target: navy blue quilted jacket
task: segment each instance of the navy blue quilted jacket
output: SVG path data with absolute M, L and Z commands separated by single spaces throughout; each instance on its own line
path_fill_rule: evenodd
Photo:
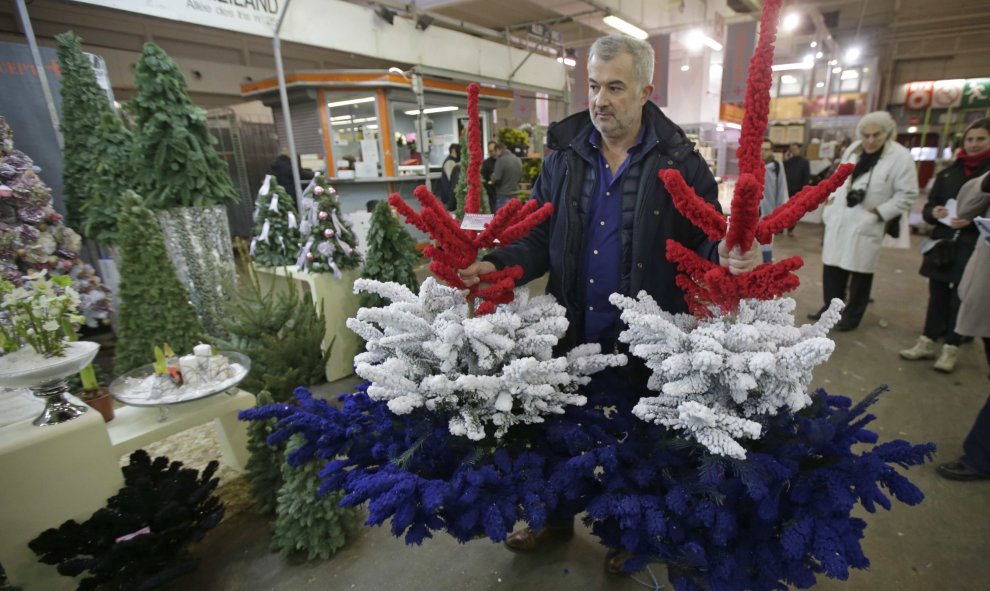
M 718 208 L 716 183 L 710 169 L 680 128 L 672 122 L 650 101 L 643 109 L 644 147 L 637 151 L 624 174 L 622 182 L 622 222 L 621 293 L 633 296 L 642 289 L 653 296 L 663 309 L 672 312 L 688 311 L 682 292 L 675 284 L 676 267 L 666 260 L 666 241 L 671 237 L 710 260 L 717 260 L 715 244 L 676 210 L 671 197 L 657 176 L 661 169 L 676 168 L 698 194 Z M 577 285 L 585 224 L 584 216 L 597 182 L 596 152 L 587 140 L 593 128 L 588 111 L 582 111 L 550 125 L 547 146 L 554 151 L 544 161 L 541 172 L 533 187 L 532 198 L 554 204 L 554 214 L 525 238 L 491 253 L 485 258 L 499 267 L 519 265 L 525 270 L 520 285 L 539 277 L 549 271 L 548 291 L 566 308 L 570 324 L 567 336 L 559 345 L 568 348 L 580 343 L 584 322 Z M 621 328 L 616 327 L 614 338 Z

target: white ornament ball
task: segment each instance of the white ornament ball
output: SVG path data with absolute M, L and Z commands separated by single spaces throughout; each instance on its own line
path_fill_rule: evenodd
M 313 193 L 318 196 L 322 195 L 324 192 L 324 188 L 320 186 L 315 186 L 313 189 Z
M 329 239 L 334 237 L 335 233 L 333 229 L 328 228 L 324 230 L 324 234 L 325 238 Z
M 329 214 L 325 211 L 319 211 L 318 213 L 318 217 L 320 221 L 325 221 L 329 218 Z

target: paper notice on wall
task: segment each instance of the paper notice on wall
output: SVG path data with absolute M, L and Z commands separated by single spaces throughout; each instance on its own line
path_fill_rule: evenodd
M 359 178 L 378 177 L 378 166 L 376 162 L 369 162 L 359 161 L 355 163 L 355 176 Z
M 374 139 L 365 139 L 360 142 L 361 144 L 362 160 L 366 163 L 377 165 L 379 161 L 378 146 L 378 140 Z

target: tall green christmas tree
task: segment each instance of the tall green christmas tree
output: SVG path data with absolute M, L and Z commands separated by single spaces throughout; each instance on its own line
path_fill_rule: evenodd
M 273 176 L 267 175 L 258 195 L 256 203 L 250 254 L 257 264 L 266 267 L 286 266 L 294 264 L 300 247 L 300 238 L 295 201 L 276 181 Z
M 55 36 L 57 43 L 56 51 L 61 73 L 62 118 L 60 124 L 64 139 L 63 158 L 64 162 L 63 179 L 64 186 L 63 199 L 67 212 L 67 223 L 91 238 L 84 230 L 82 207 L 94 192 L 92 185 L 92 174 L 100 160 L 99 147 L 101 142 L 98 132 L 103 115 L 114 114 L 108 96 L 97 84 L 90 59 L 82 51 L 80 39 L 73 31 Z
M 284 460 L 284 445 L 271 446 L 267 444 L 267 439 L 273 431 L 277 419 L 270 419 L 266 421 L 250 421 L 247 427 L 249 458 L 245 466 L 245 476 L 249 483 L 251 496 L 259 513 L 266 514 L 276 512 L 278 493 L 283 484 L 282 467 Z M 271 393 L 263 390 L 257 396 L 257 407 L 274 403 Z
M 117 226 L 122 197 L 133 185 L 133 163 L 134 141 L 133 133 L 117 113 L 104 113 L 97 127 L 97 135 L 100 141 L 94 148 L 98 156 L 93 169 L 90 172 L 90 189 L 88 195 L 81 208 L 82 218 L 81 229 L 86 236 L 105 244 L 114 244 L 118 243 Z
M 135 114 L 137 129 L 135 162 L 137 190 L 145 197 L 148 208 L 156 209 L 187 206 L 206 206 L 238 202 L 238 198 L 229 176 L 228 167 L 214 149 L 215 139 L 209 134 L 205 112 L 190 100 L 181 71 L 175 62 L 158 46 L 150 42 L 145 44 L 136 68 L 135 78 L 138 94 L 127 106 Z
M 218 341 L 222 348 L 243 352 L 252 360 L 252 368 L 247 378 L 240 385 L 247 391 L 269 391 L 275 401 L 282 403 L 291 401 L 293 391 L 300 386 L 308 386 L 321 382 L 325 375 L 326 357 L 329 352 L 322 347 L 326 325 L 316 308 L 308 291 L 301 299 L 297 294 L 296 281 L 288 280 L 288 291 L 282 291 L 273 286 L 263 288 L 253 267 L 249 266 L 246 280 L 238 294 L 227 306 L 228 319 L 223 325 L 230 337 Z
M 287 555 L 304 550 L 310 559 L 317 557 L 326 559 L 344 545 L 346 536 L 356 528 L 356 513 L 353 509 L 340 507 L 339 502 L 343 496 L 343 491 L 330 493 L 324 496 L 317 495 L 320 484 L 320 472 L 326 459 L 312 458 L 297 468 L 285 463 L 281 466 L 284 483 L 278 494 L 276 516 L 271 548 Z M 287 458 L 306 442 L 301 435 L 295 435 L 289 440 L 286 452 Z
M 329 179 L 324 175 L 317 175 L 303 194 L 303 220 L 299 223 L 303 245 L 296 263 L 303 269 L 316 273 L 332 272 L 339 277 L 342 271 L 355 268 L 361 263 L 361 257 L 356 248 L 356 237 L 348 221 L 343 217 L 336 191 L 329 183 Z
M 395 282 L 410 288 L 414 293 L 418 291 L 418 284 L 414 268 L 419 263 L 421 258 L 415 249 L 415 242 L 404 226 L 396 217 L 388 201 L 382 200 L 377 205 L 372 213 L 368 235 L 368 247 L 362 277 L 384 282 Z M 361 306 L 366 307 L 382 307 L 388 302 L 376 294 L 364 292 L 361 295 Z
M 164 240 L 154 216 L 135 192 L 129 190 L 123 197 L 119 223 L 119 246 L 121 255 L 119 295 L 121 299 L 118 336 L 113 369 L 118 375 L 136 367 L 153 361 L 154 347 L 166 342 L 179 354 L 189 353 L 203 338 L 204 332 L 189 301 L 189 293 L 179 281 L 166 252 Z

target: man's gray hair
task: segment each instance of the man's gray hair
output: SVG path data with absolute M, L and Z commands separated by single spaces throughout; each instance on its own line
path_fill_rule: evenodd
M 867 126 L 874 125 L 881 127 L 885 134 L 885 141 L 890 140 L 896 131 L 897 126 L 895 121 L 889 113 L 885 111 L 875 111 L 865 115 L 858 123 L 856 129 L 857 135 L 861 136 L 863 128 Z
M 633 70 L 636 80 L 641 88 L 652 83 L 655 59 L 653 47 L 648 43 L 625 35 L 610 35 L 598 38 L 590 48 L 588 60 L 596 57 L 601 61 L 610 62 L 624 52 L 632 56 L 633 62 Z

